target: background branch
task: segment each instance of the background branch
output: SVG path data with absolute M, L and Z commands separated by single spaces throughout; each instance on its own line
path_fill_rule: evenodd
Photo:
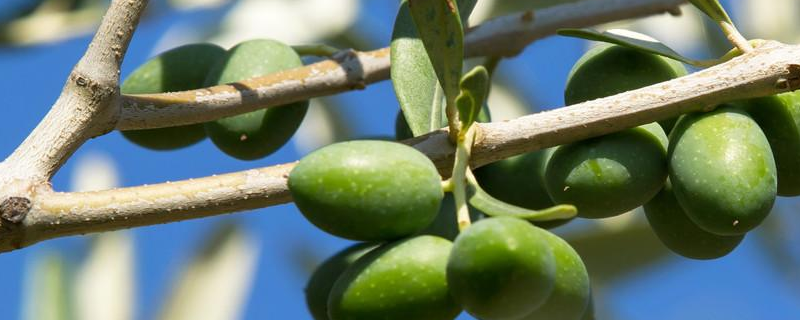
M 388 79 L 390 63 L 388 48 L 367 52 L 344 51 L 330 60 L 276 74 L 241 81 L 234 84 L 176 93 L 123 96 L 121 118 L 115 127 L 120 130 L 146 129 L 206 122 L 255 110 L 356 89 L 362 89 L 369 84 Z M 534 13 L 530 11 L 496 18 L 470 30 L 465 39 L 467 56 L 506 56 L 515 55 L 531 42 L 554 33 L 559 28 L 577 28 L 593 26 L 597 24 L 667 12 L 679 12 L 677 8 L 685 0 L 588 0 L 551 7 Z
M 609 133 L 694 111 L 709 110 L 719 103 L 746 98 L 776 94 L 800 88 L 800 47 L 769 42 L 747 54 L 720 65 L 677 79 L 609 97 L 523 117 L 505 122 L 479 124 L 480 133 L 472 151 L 473 167 L 515 155 Z M 290 202 L 291 198 L 286 185 L 286 179 L 294 163 L 218 176 L 155 185 L 86 193 L 40 193 L 35 200 L 33 208 L 20 227 L 8 231 L 0 240 L 0 251 L 6 251 L 56 237 L 185 220 Z M 452 166 L 453 150 L 446 131 L 438 131 L 430 134 L 405 141 L 431 157 L 444 176 Z

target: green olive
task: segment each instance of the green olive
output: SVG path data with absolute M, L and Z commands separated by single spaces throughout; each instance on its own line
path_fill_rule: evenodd
M 476 222 L 460 234 L 456 239 L 447 266 L 447 280 L 454 298 L 468 312 L 478 318 L 487 320 L 500 319 L 518 319 L 529 314 L 542 305 L 548 298 L 553 290 L 556 273 L 556 260 L 544 234 L 545 231 L 523 220 L 509 217 L 493 217 Z
M 565 103 L 570 105 L 605 97 L 670 80 L 687 74 L 685 67 L 680 62 L 664 57 L 616 45 L 603 44 L 591 49 L 578 60 L 573 67 L 568 77 L 565 92 Z M 677 119 L 668 119 L 660 122 L 665 132 L 669 132 Z
M 316 269 L 309 279 L 305 289 L 307 306 L 311 314 L 315 320 L 329 320 L 328 316 L 327 301 L 335 282 L 347 268 L 351 266 L 356 260 L 376 247 L 376 244 L 368 243 L 358 243 L 347 248 L 337 253 L 323 262 Z
M 209 137 L 218 148 L 232 157 L 243 160 L 254 160 L 262 158 L 274 152 L 286 143 L 298 128 L 306 113 L 308 106 L 308 100 L 295 103 L 259 110 L 206 123 L 205 129 Z M 235 82 L 253 77 L 266 75 L 301 66 L 302 62 L 296 52 L 289 46 L 277 41 L 260 39 L 243 42 L 228 51 L 227 55 L 216 64 L 209 73 L 205 81 L 208 86 Z
M 738 109 L 722 105 L 713 112 L 689 114 L 682 116 L 671 134 L 669 153 L 669 175 L 676 198 L 691 220 L 701 228 L 717 235 L 734 236 L 743 234 L 759 225 L 771 210 L 775 200 L 777 189 L 777 178 L 775 162 L 767 139 L 754 120 L 746 113 Z
M 558 147 L 552 156 L 545 171 L 545 180 L 547 191 L 556 203 L 571 204 L 577 206 L 579 218 L 604 218 L 622 214 L 638 207 L 650 200 L 662 188 L 667 176 L 666 154 L 667 150 L 666 137 L 661 127 L 654 123 Z
M 297 206 L 308 220 L 321 229 L 334 235 L 354 240 L 375 241 L 395 239 L 419 232 L 433 221 L 437 214 L 443 197 L 441 179 L 435 166 L 425 155 L 410 147 L 396 142 L 362 140 L 332 144 L 305 156 L 291 172 L 288 179 L 288 185 Z
M 702 229 L 692 222 L 680 206 L 673 192 L 671 184 L 669 180 L 660 192 L 643 207 L 648 221 L 655 233 L 664 245 L 674 252 L 685 257 L 695 259 L 714 259 L 725 256 L 738 246 L 743 239 L 745 235 L 723 236 L 710 233 Z
M 328 302 L 330 320 L 371 320 L 375 319 L 390 320 L 451 320 L 456 318 L 461 310 L 451 297 L 445 273 L 452 246 L 450 241 L 434 236 L 419 236 L 384 245 L 361 257 L 340 276 L 331 291 Z
M 589 277 L 585 266 L 577 252 L 565 241 L 559 237 L 549 232 L 543 232 L 547 241 L 554 254 L 556 266 L 555 285 L 552 293 L 542 306 L 520 320 L 580 320 L 588 310 L 591 297 L 591 293 Z
M 800 158 L 800 121 L 800 92 L 791 92 L 778 95 L 752 99 L 737 103 L 756 121 L 768 140 L 776 163 L 778 182 L 777 194 L 783 196 L 795 196 L 800 195 Z
M 225 49 L 212 44 L 190 44 L 167 51 L 149 60 L 131 73 L 121 85 L 121 94 L 141 94 L 171 92 L 197 89 L 203 87 L 206 75 L 213 65 L 225 55 Z M 155 150 L 172 150 L 188 146 L 205 139 L 206 134 L 202 124 L 189 125 L 142 130 L 123 131 L 122 135 L 127 139 L 143 147 Z

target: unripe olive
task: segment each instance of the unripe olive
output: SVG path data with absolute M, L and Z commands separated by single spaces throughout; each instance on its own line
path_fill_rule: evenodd
M 643 207 L 648 221 L 655 233 L 664 245 L 674 252 L 685 257 L 695 259 L 715 259 L 726 255 L 736 248 L 743 239 L 745 235 L 725 236 L 717 235 L 703 230 L 691 221 L 679 204 L 673 192 L 671 184 L 669 180 L 660 192 Z
M 139 94 L 172 92 L 196 89 L 203 87 L 206 75 L 213 65 L 225 55 L 225 50 L 219 46 L 204 43 L 181 46 L 165 52 L 149 60 L 134 71 L 127 77 L 121 86 L 121 94 Z M 202 124 L 189 125 L 142 130 L 123 131 L 122 135 L 127 139 L 143 147 L 155 150 L 171 150 L 188 146 L 203 140 L 207 136 Z
M 545 173 L 546 188 L 552 199 L 558 204 L 571 204 L 577 206 L 579 218 L 605 218 L 625 213 L 647 202 L 662 188 L 667 176 L 666 151 L 667 153 L 666 137 L 661 127 L 654 123 L 558 147 L 548 163 Z
M 756 123 L 749 115 L 739 109 L 723 106 L 711 112 L 690 114 L 681 117 L 671 135 L 669 153 L 669 175 L 676 198 L 688 217 L 701 228 L 714 234 L 730 236 L 741 235 L 759 225 L 770 211 L 775 200 L 777 187 L 776 167 L 768 141 Z
M 552 250 L 556 264 L 555 283 L 553 291 L 543 305 L 530 314 L 519 320 L 580 320 L 587 313 L 591 297 L 591 293 L 589 277 L 585 266 L 577 252 L 565 241 L 559 237 L 549 232 L 543 232 L 548 244 Z
M 369 243 L 358 243 L 347 248 L 341 251 L 324 261 L 321 265 L 317 267 L 307 283 L 305 291 L 306 295 L 306 302 L 310 312 L 315 320 L 329 320 L 327 305 L 328 298 L 335 282 L 347 268 L 351 266 L 356 260 L 377 246 L 377 245 Z
M 307 100 L 286 105 L 263 109 L 206 123 L 205 129 L 209 137 L 220 150 L 233 157 L 243 160 L 253 160 L 262 158 L 274 152 L 288 141 L 297 129 L 305 116 L 308 106 Z M 277 41 L 260 39 L 243 42 L 230 49 L 225 57 L 218 62 L 209 73 L 205 81 L 208 86 L 235 82 L 253 77 L 265 75 L 301 66 L 302 62 L 296 52 L 289 46 Z
M 418 236 L 383 245 L 361 257 L 340 276 L 331 291 L 328 302 L 330 320 L 371 320 L 375 319 L 390 320 L 454 320 L 461 311 L 450 295 L 445 272 L 452 245 L 450 241 L 434 236 Z
M 800 158 L 800 121 L 800 92 L 791 92 L 778 95 L 751 99 L 740 102 L 736 104 L 741 107 L 756 121 L 768 140 L 775 160 L 778 180 L 777 194 L 783 196 L 795 196 L 800 195 Z
M 532 312 L 546 301 L 553 290 L 556 273 L 556 262 L 543 230 L 523 220 L 509 217 L 495 217 L 478 221 L 461 233 L 456 239 L 447 266 L 447 278 L 450 289 L 456 301 L 468 312 L 478 318 L 487 320 L 502 319 L 518 319 Z
M 570 105 L 613 95 L 670 80 L 687 74 L 685 67 L 680 62 L 664 57 L 616 45 L 602 44 L 590 50 L 575 63 L 568 77 L 565 92 L 565 103 Z M 669 132 L 677 119 L 669 119 L 660 122 L 665 132 Z
M 288 179 L 288 185 L 297 206 L 307 219 L 322 230 L 337 236 L 355 240 L 374 241 L 395 239 L 413 234 L 423 229 L 434 219 L 439 209 L 443 194 L 440 177 L 436 168 L 426 156 L 415 149 L 397 142 L 361 140 L 333 144 L 322 148 L 304 157 L 291 172 Z

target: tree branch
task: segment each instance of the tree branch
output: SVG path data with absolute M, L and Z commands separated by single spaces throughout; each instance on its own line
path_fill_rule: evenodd
M 45 117 L 26 139 L 0 166 L 0 182 L 7 184 L 15 180 L 36 183 L 45 183 L 74 152 L 89 138 L 107 133 L 114 128 L 119 112 L 118 97 L 119 68 L 141 14 L 148 0 L 114 0 L 111 4 L 86 52 L 70 74 L 60 96 Z
M 717 104 L 740 99 L 776 94 L 800 88 L 800 47 L 768 42 L 747 54 L 720 65 L 677 79 L 609 97 L 523 117 L 505 122 L 479 124 L 480 134 L 472 151 L 472 158 L 474 167 L 514 155 L 601 135 L 695 111 L 710 110 Z M 185 220 L 291 202 L 286 181 L 294 163 L 276 166 L 212 177 L 155 185 L 86 193 L 39 193 L 28 216 L 19 227 L 7 230 L 0 239 L 0 251 L 8 251 L 50 238 Z M 452 167 L 453 148 L 448 139 L 447 132 L 443 130 L 405 141 L 430 157 L 445 176 Z
M 316 97 L 325 96 L 356 89 L 362 89 L 369 84 L 388 79 L 390 63 L 388 47 L 374 51 L 364 52 L 345 51 L 329 60 L 275 74 L 241 81 L 234 84 L 176 93 L 123 96 L 121 117 L 115 128 L 121 130 L 147 129 L 206 122 L 221 118 Z M 622 19 L 639 17 L 666 12 L 673 12 L 686 0 L 588 0 L 547 8 L 537 12 L 535 18 L 533 12 L 518 13 L 492 20 L 470 30 L 466 36 L 465 43 L 468 56 L 506 56 L 515 55 L 534 40 L 554 34 L 557 29 L 566 27 L 579 28 Z

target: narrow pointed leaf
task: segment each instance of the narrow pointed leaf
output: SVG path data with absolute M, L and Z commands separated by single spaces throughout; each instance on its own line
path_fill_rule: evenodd
M 730 18 L 718 0 L 690 0 L 689 2 L 707 15 L 713 20 L 719 22 L 723 21 L 732 24 Z
M 535 222 L 547 221 L 573 218 L 577 213 L 577 208 L 571 205 L 559 205 L 549 208 L 541 210 L 532 210 L 512 205 L 499 200 L 486 193 L 477 183 L 470 182 L 469 187 L 468 201 L 470 205 L 490 216 L 509 216 Z
M 610 43 L 670 58 L 688 64 L 696 66 L 707 66 L 714 62 L 699 61 L 688 58 L 681 55 L 669 47 L 657 40 L 647 35 L 628 30 L 620 29 L 614 29 L 601 32 L 590 29 L 561 29 L 557 31 L 559 35 L 584 39 L 603 42 Z
M 390 48 L 391 67 L 390 71 L 395 93 L 406 121 L 415 137 L 440 128 L 442 121 L 441 103 L 442 99 L 441 94 L 437 96 L 436 90 L 441 91 L 434 69 L 428 57 L 423 43 L 418 34 L 409 10 L 407 1 L 402 1 L 395 23 Z
M 463 42 L 463 28 L 455 0 L 408 0 L 409 8 L 413 19 L 432 65 L 441 84 L 447 101 L 454 101 L 459 93 L 459 84 L 462 72 L 464 55 Z

